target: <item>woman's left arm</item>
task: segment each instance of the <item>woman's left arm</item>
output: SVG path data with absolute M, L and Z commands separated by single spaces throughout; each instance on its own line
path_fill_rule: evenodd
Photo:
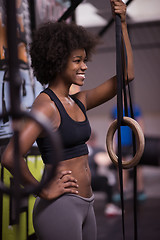
M 117 81 L 116 76 L 113 76 L 102 84 L 95 88 L 90 90 L 84 91 L 82 95 L 80 97 L 82 101 L 83 101 L 85 105 L 87 110 L 91 109 L 101 104 L 102 104 L 111 99 L 117 94 Z M 113 15 L 118 14 L 120 15 L 121 19 L 122 32 L 126 50 L 127 56 L 127 69 L 125 75 L 127 80 L 127 73 L 128 75 L 128 80 L 131 81 L 134 79 L 134 73 L 133 56 L 132 49 L 130 41 L 128 34 L 126 20 L 126 6 L 121 0 L 119 1 L 115 0 L 111 0 L 111 4 Z
M 110 0 L 111 4 L 112 12 L 114 18 L 116 14 L 120 15 L 121 20 L 122 36 L 122 40 L 123 54 L 124 58 L 123 60 L 126 67 L 125 57 L 125 53 L 124 48 L 126 49 L 127 59 L 127 69 L 125 69 L 125 79 L 127 79 L 127 73 L 128 75 L 128 80 L 131 81 L 134 79 L 134 71 L 133 54 L 132 49 L 128 33 L 126 19 L 126 12 L 127 8 L 123 1 L 121 0 Z

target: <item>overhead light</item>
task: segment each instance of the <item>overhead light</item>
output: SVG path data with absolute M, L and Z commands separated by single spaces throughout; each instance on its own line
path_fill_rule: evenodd
M 133 0 L 127 8 L 127 15 L 135 22 L 142 22 L 155 21 L 160 20 L 160 0 Z M 123 1 L 126 2 L 126 1 L 127 0 Z
M 105 26 L 107 23 L 106 19 L 105 19 L 99 15 L 98 14 L 98 9 L 93 6 L 92 4 L 88 3 L 81 3 L 76 9 L 76 24 L 79 25 L 86 27 L 98 27 Z

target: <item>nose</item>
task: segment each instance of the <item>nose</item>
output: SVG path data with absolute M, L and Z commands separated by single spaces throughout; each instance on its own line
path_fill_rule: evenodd
M 86 63 L 84 62 L 82 62 L 81 69 L 83 70 L 87 70 L 88 68 Z

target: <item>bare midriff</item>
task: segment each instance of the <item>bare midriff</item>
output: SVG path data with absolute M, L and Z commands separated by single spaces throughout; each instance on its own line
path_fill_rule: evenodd
M 82 196 L 83 197 L 88 198 L 92 196 L 91 181 L 91 176 L 90 169 L 88 163 L 88 155 L 84 155 L 79 157 L 67 160 L 60 162 L 57 168 L 57 172 L 65 171 L 68 170 L 72 172 L 71 175 L 73 177 L 77 180 L 78 188 L 78 195 Z

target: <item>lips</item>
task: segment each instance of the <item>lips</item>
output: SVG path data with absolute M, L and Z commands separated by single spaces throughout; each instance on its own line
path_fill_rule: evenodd
M 85 74 L 81 73 L 80 73 L 76 75 L 78 75 L 78 76 L 84 79 L 85 79 Z

